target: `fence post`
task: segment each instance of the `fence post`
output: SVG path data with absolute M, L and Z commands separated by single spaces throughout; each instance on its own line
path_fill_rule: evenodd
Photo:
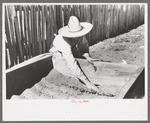
M 108 5 L 106 5 L 105 8 L 105 23 L 104 21 L 105 25 L 105 33 L 104 37 L 107 38 L 108 38 L 109 34 L 109 28 L 107 27 L 109 27 L 107 23 L 108 21 Z
M 46 50 L 47 48 L 46 52 L 49 50 L 50 46 L 50 41 L 51 43 L 50 38 L 50 16 L 48 6 L 46 6 Z
M 113 31 L 114 33 L 113 28 L 113 15 L 114 17 L 113 12 L 113 5 L 110 5 L 110 22 L 109 35 L 111 37 L 113 37 Z
M 64 25 L 66 26 L 68 24 L 70 13 L 69 15 L 68 5 L 64 5 L 64 10 L 63 8 L 64 12 L 63 10 L 64 14 Z
M 29 15 L 29 4 L 26 8 L 27 12 L 27 18 L 28 32 L 28 39 L 29 53 L 29 58 L 31 58 L 31 44 L 32 40 L 31 27 L 31 11 Z
M 89 42 L 91 46 L 92 45 L 93 45 L 96 39 L 96 31 L 95 31 L 97 26 L 95 20 L 96 16 L 97 16 L 95 12 L 95 9 L 96 5 L 95 5 L 91 6 L 91 8 L 92 20 L 93 28 L 91 32 L 91 36 L 92 40 Z
M 51 43 L 50 41 L 50 47 L 49 48 L 53 47 L 52 46 L 53 41 L 54 37 L 54 33 L 56 33 L 56 23 L 55 18 L 56 14 L 55 16 L 56 12 L 55 14 L 52 6 L 49 6 L 49 13 L 50 17 L 49 15 L 50 29 L 50 39 Z
M 37 9 L 37 17 L 36 15 L 37 19 L 36 18 L 37 22 L 37 45 L 38 49 L 37 50 L 38 54 L 41 54 L 42 52 L 42 48 L 41 35 L 42 32 L 41 29 L 42 31 L 41 27 L 42 29 L 41 24 L 42 18 L 41 20 L 42 16 L 40 13 L 40 7 L 38 4 Z
M 79 10 L 77 9 L 79 9 L 78 6 L 79 5 L 73 5 L 73 9 L 72 9 L 74 17 L 75 16 L 80 20 Z
M 12 43 L 13 49 L 14 61 L 17 65 L 18 63 L 17 56 L 17 52 L 15 38 L 15 34 L 14 31 L 15 33 L 14 28 L 13 16 L 14 18 L 13 12 L 11 12 L 14 8 L 10 6 L 9 6 L 8 5 L 8 10 L 9 22 L 10 26 L 9 24 L 10 28 L 10 31 Z M 10 11 L 10 7 L 12 8 Z
M 22 46 L 20 33 L 18 21 L 18 17 L 14 17 L 15 29 L 16 36 L 16 40 L 18 44 L 19 52 L 19 58 L 20 62 L 23 62 L 24 61 L 23 52 Z
M 24 6 L 19 5 L 19 18 L 20 16 L 19 20 L 20 24 L 21 38 L 21 42 L 23 50 L 23 58 L 24 60 L 24 56 L 26 53 L 26 47 L 24 46 L 25 42 L 25 38 L 23 32 L 23 22 L 22 24 L 23 18 L 21 17 L 23 17 L 22 13 L 23 9 L 22 11 L 23 7 Z
M 24 37 L 25 41 L 24 39 L 25 43 L 25 47 L 26 51 L 25 49 L 26 53 L 26 59 L 30 58 L 29 57 L 29 53 L 28 49 L 29 51 L 28 46 L 29 42 L 28 37 L 28 29 L 27 16 L 26 6 L 23 6 L 24 14 L 24 35 L 25 39 Z
M 62 9 L 61 5 L 56 5 L 56 18 L 57 30 L 59 30 L 63 25 L 63 24 L 62 21 L 63 23 L 62 16 Z
M 10 24 L 8 14 L 9 16 L 8 11 L 8 9 L 6 5 L 5 7 L 5 28 L 7 40 L 9 49 L 10 59 L 11 63 L 10 67 L 14 66 L 14 57 L 13 50 L 13 46 L 11 40 L 12 42 L 11 37 Z
M 42 19 L 42 43 L 43 49 L 43 53 L 47 52 L 46 51 L 45 38 L 45 17 L 44 12 L 45 14 L 44 5 L 42 5 L 42 10 L 41 14 L 43 15 L 41 15 Z
M 34 43 L 34 45 L 35 49 L 34 47 L 35 51 L 35 55 L 38 55 L 39 47 L 37 40 L 37 34 L 38 36 L 37 31 L 37 22 L 38 24 L 37 19 L 38 13 L 37 12 L 38 6 L 36 5 L 34 9 L 34 19 L 35 23 L 34 24 L 34 37 L 35 35 L 34 40 L 35 38 Z
M 35 41 L 34 28 L 35 27 L 34 22 L 35 24 L 34 19 L 34 5 L 31 5 L 31 31 L 32 35 L 31 33 L 32 43 L 31 41 L 32 45 L 32 56 L 35 56 L 35 48 L 34 50 L 35 46 L 35 42 L 34 44 Z
M 79 5 L 80 11 L 80 22 L 83 22 L 84 20 L 84 5 Z

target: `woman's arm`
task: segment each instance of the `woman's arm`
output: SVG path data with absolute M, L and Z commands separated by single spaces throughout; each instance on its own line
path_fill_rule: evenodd
M 62 55 L 65 59 L 68 67 L 71 71 L 73 75 L 86 84 L 87 87 L 96 91 L 98 91 L 97 87 L 88 80 L 88 78 L 87 78 L 79 67 L 76 60 L 73 56 L 71 49 L 71 48 L 62 38 L 58 36 L 56 41 L 56 39 L 55 38 L 53 45 L 54 43 L 54 45 L 62 54 Z

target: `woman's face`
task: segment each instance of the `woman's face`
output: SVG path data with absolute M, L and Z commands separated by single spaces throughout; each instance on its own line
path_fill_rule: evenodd
M 81 37 L 76 37 L 72 39 L 76 40 L 74 41 L 78 41 Z
M 62 37 L 66 40 L 75 41 L 77 42 L 83 37 L 81 36 L 79 37 L 72 38 Z

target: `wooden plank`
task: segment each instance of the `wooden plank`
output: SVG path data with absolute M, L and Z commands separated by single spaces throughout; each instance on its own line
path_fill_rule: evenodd
M 102 5 L 102 19 L 103 17 L 102 22 L 102 28 L 103 32 L 102 30 L 102 36 L 103 40 L 106 38 L 105 31 L 106 33 L 105 29 L 106 31 L 105 24 L 105 11 L 106 5 Z
M 113 17 L 113 5 L 110 5 L 110 24 L 109 33 L 110 37 L 113 37 L 113 31 L 114 33 L 113 28 L 113 20 L 114 22 Z
M 120 5 L 120 7 L 118 11 L 118 34 L 122 34 L 122 5 Z
M 45 35 L 44 34 L 45 47 L 45 52 L 48 52 L 49 49 L 47 47 L 47 21 L 46 23 L 47 19 L 47 12 L 49 12 L 47 6 L 48 5 L 44 5 L 44 14 L 45 18 L 44 22 L 45 20 L 44 29 L 45 27 L 44 31 Z
M 135 28 L 135 5 L 132 5 L 132 14 L 133 12 L 132 21 L 132 29 Z
M 8 7 L 8 9 L 9 22 L 10 26 L 9 24 L 10 28 L 11 40 L 13 48 L 13 53 L 15 64 L 18 64 L 17 55 L 16 44 L 14 36 L 15 35 L 14 32 L 15 32 L 14 28 L 13 17 L 11 13 L 11 9 L 10 11 Z
M 128 32 L 126 30 L 126 5 L 124 5 L 123 13 L 124 23 L 124 28 L 123 26 L 124 30 L 124 33 Z
M 37 17 L 38 15 L 37 10 L 37 6 L 36 4 L 33 10 L 34 16 L 34 22 L 35 20 L 34 25 L 34 45 L 35 55 L 38 55 L 38 51 L 39 53 L 38 49 L 38 45 L 39 47 L 37 40 Z
M 116 30 L 115 32 L 116 28 L 116 6 L 114 4 L 113 9 L 113 27 L 114 33 L 113 31 L 113 36 L 116 36 Z
M 128 30 L 130 30 L 131 20 L 131 9 L 130 11 L 131 7 L 132 6 L 128 5 L 128 13 L 127 17 L 128 21 Z
M 110 5 L 108 5 L 107 10 L 107 14 L 108 12 L 107 17 L 107 27 L 106 38 L 109 38 L 110 36 Z
M 136 11 L 137 15 L 136 13 L 137 19 L 137 28 L 140 24 L 140 7 L 141 6 L 137 5 L 137 13 Z
M 87 22 L 87 15 L 88 17 L 87 12 L 87 7 L 89 6 L 85 5 L 84 6 L 84 17 L 83 22 Z
M 145 89 L 144 84 L 144 69 L 143 67 L 139 67 L 138 72 L 137 70 L 138 74 L 133 76 L 132 73 L 130 79 L 128 80 L 126 84 L 122 87 L 119 93 L 116 97 L 117 99 L 126 98 L 134 98 L 136 96 L 140 96 L 137 98 L 141 97 L 140 98 L 144 96 L 145 95 L 144 92 L 145 94 L 144 89 L 145 91 L 144 87 Z M 138 92 L 137 90 L 138 88 Z
M 105 38 L 105 5 L 102 5 L 102 19 L 103 17 L 102 22 L 102 40 L 106 39 Z
M 16 15 L 14 16 L 17 16 L 17 10 L 18 12 L 17 7 L 17 5 L 14 5 L 15 13 Z
M 92 23 L 92 22 L 91 15 L 92 17 L 91 12 L 91 5 L 88 5 L 87 8 L 87 22 Z M 87 39 L 89 43 L 90 46 L 91 44 L 90 43 L 92 39 L 91 36 L 91 30 L 87 35 Z M 78 7 L 78 9 L 79 9 L 79 8 Z M 93 30 L 93 29 L 92 28 L 92 30 Z
M 133 29 L 133 5 L 130 5 L 131 9 L 130 7 L 130 14 L 131 12 L 130 17 L 130 30 Z
M 29 47 L 28 46 L 29 42 L 28 38 L 29 40 L 28 31 L 28 27 L 29 29 L 27 21 L 27 15 L 26 6 L 23 6 L 24 16 L 24 33 L 25 41 L 24 39 L 25 43 L 25 47 L 26 51 L 25 49 L 26 53 L 26 60 L 29 59 Z
M 127 32 L 128 30 L 128 13 L 129 7 L 130 6 L 126 5 L 125 16 L 126 28 L 125 26 L 126 30 Z
M 80 20 L 79 12 L 78 8 L 79 10 L 78 5 L 73 5 L 73 9 L 72 9 L 74 17 L 75 16 Z
M 109 39 L 111 36 L 111 20 L 112 22 L 111 18 L 112 20 L 111 16 L 112 17 L 111 13 L 112 15 L 111 10 L 112 5 L 107 6 L 109 7 L 108 12 L 108 21 L 107 22 L 109 35 L 108 36 Z
M 87 22 L 87 10 L 88 12 L 87 7 L 89 6 L 85 5 L 84 6 L 84 20 L 82 21 Z M 89 32 L 88 34 L 85 35 L 86 39 L 88 40 L 89 35 L 88 37 Z
M 8 45 L 9 50 L 10 60 L 11 64 L 10 67 L 14 66 L 14 59 L 13 48 L 11 36 L 10 25 L 9 19 L 8 14 L 9 16 L 8 12 L 8 8 L 6 6 L 5 9 L 5 28 L 6 34 Z
M 42 54 L 43 50 L 42 52 L 42 39 L 40 39 L 44 37 L 41 37 L 41 34 L 43 30 L 42 27 L 43 26 L 42 23 L 42 13 L 41 15 L 42 12 L 40 10 L 41 7 L 39 6 L 36 8 L 38 9 L 37 12 L 37 17 L 36 15 L 37 19 L 36 18 L 37 22 L 37 39 L 38 45 L 37 43 L 38 47 L 38 54 Z M 40 14 L 40 12 L 41 12 L 41 13 Z M 44 33 L 44 32 L 43 31 L 43 33 Z
M 99 12 L 100 10 L 100 41 L 104 40 L 103 39 L 103 24 L 104 20 L 103 15 L 103 6 L 101 5 Z
M 53 11 L 54 11 L 52 6 L 49 6 L 49 25 L 50 31 L 49 36 L 50 34 L 50 43 L 49 50 L 52 46 L 53 40 L 54 39 L 55 27 L 55 21 L 54 16 L 55 16 Z
M 95 39 L 95 32 L 94 34 L 95 30 L 95 16 L 94 11 L 95 5 L 93 5 L 91 6 L 91 10 L 92 22 L 93 28 L 91 32 L 91 39 L 93 39 L 89 42 L 91 46 L 92 44 L 93 46 Z
M 97 16 L 98 13 L 97 8 L 99 6 L 95 5 L 93 8 L 94 19 L 93 17 L 94 21 L 93 19 L 94 23 L 94 27 L 93 34 L 92 42 L 93 40 L 92 44 L 98 43 L 97 42 L 97 38 L 98 32 L 97 34 L 98 25 L 97 27 L 98 23 Z
M 56 5 L 56 18 L 57 30 L 59 30 L 62 26 L 62 21 L 61 18 L 62 20 L 61 15 L 62 17 L 61 12 L 61 5 Z
M 123 5 L 121 5 L 121 10 L 120 8 L 121 14 L 121 18 L 120 19 L 122 18 L 122 21 L 120 20 L 121 22 L 121 34 L 124 33 L 124 18 L 123 14 L 124 16 L 123 9 Z
M 53 17 L 54 20 L 53 23 L 54 21 L 53 25 L 54 23 L 53 29 L 55 34 L 56 33 L 58 32 L 57 28 L 56 19 L 56 6 L 54 4 L 53 8 L 53 12 L 54 16 L 53 15 L 54 19 Z
M 119 29 L 118 25 L 119 26 L 118 20 L 119 16 L 119 12 L 118 8 L 119 8 L 117 4 L 116 9 L 116 32 L 117 34 L 116 35 L 120 34 L 119 33 L 118 27 Z
M 50 35 L 50 19 L 49 6 L 46 6 L 46 44 L 47 48 L 46 46 L 47 51 L 47 53 L 50 47 L 51 42 Z
M 27 17 L 28 31 L 28 39 L 29 43 L 28 41 L 29 53 L 29 58 L 31 58 L 31 53 L 32 55 L 31 49 L 32 45 L 31 44 L 32 40 L 31 27 L 31 12 L 29 10 L 29 4 L 26 8 L 27 12 Z
M 142 7 L 140 5 L 140 24 L 142 24 Z
M 95 6 L 95 11 L 94 9 L 95 13 L 96 16 L 95 17 L 95 35 L 96 33 L 94 44 L 99 42 L 99 24 L 98 11 L 98 5 Z
M 130 9 L 129 10 L 128 19 L 129 17 L 129 23 L 128 28 L 129 26 L 128 30 L 129 30 L 133 27 L 131 27 L 132 25 L 132 12 L 131 8 L 132 10 L 131 5 L 129 5 Z
M 122 21 L 123 19 L 122 24 L 122 33 L 126 32 L 125 31 L 125 26 L 124 13 L 124 6 L 123 4 L 121 9 L 122 15 Z
M 84 5 L 79 5 L 80 11 L 80 22 L 83 22 L 84 20 Z
M 97 16 L 96 17 L 96 21 L 95 19 L 97 27 L 96 28 L 96 39 L 95 43 L 98 43 L 99 41 L 99 11 L 98 13 L 99 9 L 99 6 L 97 4 L 95 8 L 95 13 Z
M 138 5 L 134 5 L 133 14 L 134 12 L 134 27 L 135 29 L 137 24 L 135 23 L 137 23 L 136 12 L 137 12 L 136 7 Z
M 139 14 L 138 6 L 140 5 L 136 5 L 136 27 L 140 26 L 139 25 L 139 17 L 138 12 Z
M 66 25 L 68 25 L 69 19 L 71 15 L 71 6 L 69 5 L 66 6 L 66 11 L 65 11 L 66 13 L 65 16 L 66 16 Z M 81 15 L 80 18 L 81 18 Z M 66 15 L 67 15 L 67 16 Z
M 108 38 L 109 33 L 108 30 L 109 30 L 108 27 L 108 23 L 107 25 L 108 21 L 108 5 L 105 5 L 105 36 L 104 34 L 105 38 Z
M 135 11 L 134 13 L 135 9 L 135 5 L 134 4 L 132 10 L 133 16 L 132 17 L 133 21 L 132 19 L 132 26 L 133 24 L 132 29 L 135 28 Z
M 138 5 L 135 5 L 135 11 L 134 9 L 135 15 L 135 27 L 138 27 L 138 19 L 139 21 L 138 16 Z
M 100 10 L 100 39 L 102 42 L 103 38 L 103 29 L 104 17 L 103 9 L 103 5 L 101 5 Z
M 142 25 L 144 23 L 145 17 L 145 5 L 142 5 L 141 12 L 142 10 Z
M 43 56 L 45 57 L 40 56 L 42 57 L 37 57 L 29 59 L 29 61 L 27 61 L 19 65 L 16 65 L 15 68 L 9 69 L 6 72 L 6 99 L 10 99 L 12 95 L 20 95 L 25 89 L 30 88 L 38 82 L 44 77 L 51 71 L 53 67 L 52 62 L 52 57 L 50 56 Z
M 23 52 L 21 40 L 19 26 L 18 21 L 18 17 L 14 17 L 15 30 L 16 36 L 16 40 L 18 44 L 18 46 L 19 50 L 18 48 L 19 54 L 19 59 L 20 57 L 19 61 L 20 60 L 19 62 L 23 62 L 24 61 Z
M 118 29 L 117 31 L 117 29 L 118 25 L 117 27 L 118 22 L 118 18 L 117 15 L 118 11 L 117 13 L 118 5 L 115 5 L 114 10 L 115 19 L 114 17 L 115 23 L 115 25 L 114 23 L 115 29 L 114 28 L 115 32 L 115 37 L 117 34 Z
M 145 69 L 141 68 L 141 73 L 140 74 L 132 85 L 133 86 L 129 86 L 131 87 L 127 90 L 126 88 L 126 93 L 123 98 L 125 99 L 129 99 L 133 98 L 131 99 L 135 98 L 139 99 L 144 97 L 145 95 L 145 81 L 144 77 L 145 73 Z M 126 84 L 125 89 L 127 86 Z M 129 83 L 127 84 L 132 84 L 130 83 Z
M 34 5 L 31 5 L 31 30 L 32 36 L 31 34 L 32 38 L 32 43 L 31 41 L 32 45 L 32 56 L 35 56 L 35 41 L 34 28 L 35 27 L 34 22 L 35 24 L 34 19 Z
M 105 38 L 105 5 L 102 5 L 102 40 L 106 39 Z
M 138 5 L 137 10 L 138 22 L 137 26 L 138 25 L 140 25 L 140 5 Z
M 45 53 L 46 51 L 45 38 L 45 19 L 44 12 L 45 14 L 44 9 L 44 5 L 41 6 L 42 8 L 41 14 L 43 15 L 41 15 L 42 19 L 42 33 L 41 31 L 42 37 L 41 36 L 42 41 L 41 39 L 42 43 L 43 48 L 41 49 L 43 49 L 42 52 Z
M 64 26 L 63 21 L 64 23 L 63 19 L 62 6 L 61 4 L 60 7 L 60 11 L 59 9 L 60 15 L 60 19 L 61 27 L 60 28 Z M 72 12 L 72 8 L 71 11 Z M 74 14 L 72 14 L 72 15 L 73 15 Z
M 21 39 L 21 43 L 23 50 L 22 49 L 23 53 L 23 58 L 25 54 L 25 50 L 26 50 L 24 46 L 25 40 L 25 38 L 23 32 L 23 25 L 22 20 L 23 22 L 22 16 L 23 18 L 22 11 L 22 7 L 23 6 L 19 5 L 19 20 L 17 21 L 20 21 L 20 31 L 21 37 L 20 35 Z
M 64 26 L 66 26 L 67 25 L 69 20 L 69 16 L 68 11 L 69 13 L 68 9 L 68 5 L 64 5 L 63 11 L 64 9 L 63 13 L 64 11 Z

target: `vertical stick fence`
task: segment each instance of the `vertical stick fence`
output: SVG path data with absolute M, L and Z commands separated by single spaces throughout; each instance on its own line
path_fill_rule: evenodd
M 90 46 L 103 40 L 107 38 L 111 38 L 118 35 L 126 32 L 143 24 L 144 22 L 144 16 L 145 6 L 143 5 L 85 5 L 29 5 L 14 5 L 15 11 L 15 15 L 13 18 L 9 9 L 9 4 L 5 8 L 5 28 L 6 38 L 5 42 L 6 46 L 6 69 L 7 69 L 13 66 L 31 58 L 35 56 L 43 53 L 48 52 L 49 48 L 50 48 L 54 38 L 54 33 L 56 33 L 62 26 L 66 26 L 68 22 L 70 16 L 74 15 L 78 18 L 80 22 L 89 22 L 93 24 L 93 28 L 91 32 L 86 35 L 87 40 L 88 39 Z

